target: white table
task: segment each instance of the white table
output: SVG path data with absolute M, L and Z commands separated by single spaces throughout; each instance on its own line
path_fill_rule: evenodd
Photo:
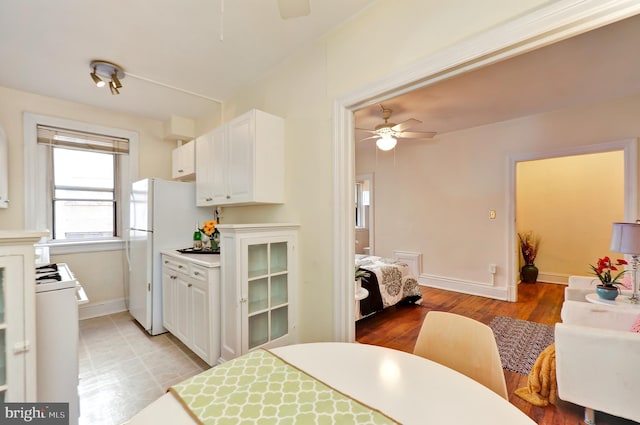
M 534 421 L 506 400 L 484 386 L 453 370 L 436 363 L 408 353 L 377 346 L 352 343 L 309 343 L 276 348 L 270 351 L 312 376 L 339 391 L 382 412 L 405 425 L 420 424 L 493 425 L 497 424 L 520 425 L 535 425 Z M 162 423 L 175 425 L 195 423 L 172 394 L 165 394 L 134 417 L 127 425 L 148 425 Z
M 614 306 L 622 308 L 640 309 L 640 304 L 636 303 L 631 303 L 628 299 L 629 295 L 620 294 L 615 300 L 605 300 L 601 298 L 595 293 L 590 293 L 585 296 L 585 299 L 589 302 L 595 304 L 607 305 Z

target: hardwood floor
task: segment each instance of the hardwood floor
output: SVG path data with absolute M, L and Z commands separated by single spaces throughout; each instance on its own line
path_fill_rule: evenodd
M 541 283 L 518 285 L 518 302 L 514 303 L 430 288 L 422 287 L 423 300 L 421 305 L 407 305 L 395 306 L 358 321 L 356 325 L 356 338 L 358 342 L 388 347 L 408 352 L 412 352 L 423 318 L 429 310 L 447 311 L 470 317 L 487 324 L 497 315 L 506 316 L 551 325 L 560 322 L 560 312 L 564 295 L 564 285 Z M 509 401 L 539 424 L 544 425 L 570 425 L 583 424 L 583 408 L 567 402 L 562 401 L 544 408 L 535 406 L 512 394 L 515 389 L 527 386 L 527 376 L 504 370 L 509 395 Z M 627 425 L 638 423 L 602 413 L 596 412 L 597 425 Z

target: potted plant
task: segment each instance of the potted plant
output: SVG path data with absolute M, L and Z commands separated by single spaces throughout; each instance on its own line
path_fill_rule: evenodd
M 364 277 L 368 277 L 370 273 L 368 270 L 363 269 L 358 265 L 356 265 L 355 268 L 354 278 L 355 280 L 355 288 L 356 292 L 358 291 L 361 286 L 361 278 Z
M 540 238 L 536 238 L 533 233 L 530 231 L 525 233 L 518 233 L 520 243 L 520 247 L 524 263 L 521 269 L 521 281 L 525 283 L 536 283 L 538 275 L 538 270 L 534 263 L 537 256 Z
M 619 294 L 619 289 L 618 285 L 624 284 L 619 280 L 623 276 L 626 270 L 619 271 L 613 278 L 612 272 L 617 272 L 618 270 L 617 266 L 628 265 L 627 261 L 623 259 L 617 259 L 615 264 L 612 264 L 612 260 L 607 255 L 603 258 L 599 258 L 596 266 L 590 265 L 594 275 L 597 276 L 600 282 L 596 288 L 596 292 L 600 298 L 607 300 L 614 300 Z

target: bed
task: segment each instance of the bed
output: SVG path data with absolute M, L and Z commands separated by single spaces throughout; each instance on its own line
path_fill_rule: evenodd
M 419 304 L 422 299 L 422 293 L 417 279 L 406 262 L 376 256 L 356 255 L 355 265 L 369 272 L 367 277 L 361 277 L 361 286 L 369 292 L 369 296 L 360 301 L 360 309 L 361 317 L 367 316 L 391 306 L 403 303 L 412 303 Z

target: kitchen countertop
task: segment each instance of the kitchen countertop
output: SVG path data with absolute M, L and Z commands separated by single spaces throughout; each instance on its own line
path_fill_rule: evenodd
M 185 254 L 181 253 L 176 250 L 162 250 L 161 254 L 170 256 L 185 260 L 206 267 L 212 267 L 210 268 L 220 267 L 220 254 Z

